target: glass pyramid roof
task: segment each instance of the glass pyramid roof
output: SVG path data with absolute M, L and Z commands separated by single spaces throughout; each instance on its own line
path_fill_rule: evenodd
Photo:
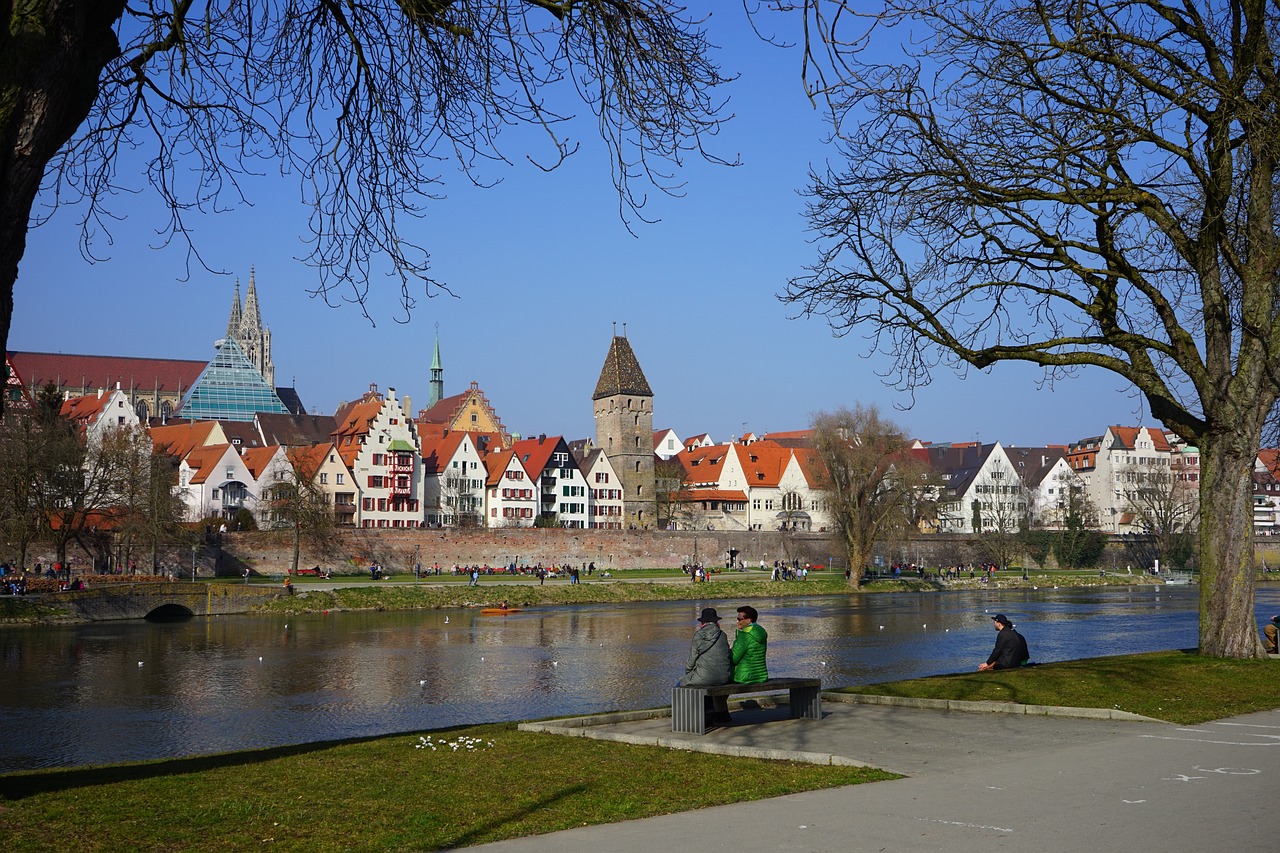
M 252 421 L 257 412 L 289 413 L 274 390 L 265 380 L 233 339 L 228 338 L 219 344 L 218 352 L 189 391 L 177 413 L 180 417 L 190 420 Z

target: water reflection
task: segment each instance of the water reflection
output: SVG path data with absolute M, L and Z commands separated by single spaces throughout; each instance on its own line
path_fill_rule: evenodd
M 496 617 L 465 611 L 211 618 L 176 624 L 121 623 L 0 631 L 4 687 L 0 710 L 8 720 L 23 720 L 22 736 L 0 740 L 0 770 L 140 760 L 494 721 L 660 706 L 669 702 L 669 686 L 680 673 L 696 615 L 704 605 L 731 613 L 738 602 L 708 601 L 535 609 Z M 754 602 L 770 635 L 769 665 L 775 674 L 820 676 L 833 687 L 973 669 L 988 653 L 995 637 L 988 617 L 999 611 L 1009 614 L 1028 638 L 1034 659 L 1044 661 L 1194 646 L 1198 603 L 1195 588 L 1128 590 L 1046 590 L 768 600 Z M 1280 612 L 1280 589 L 1258 591 L 1259 614 Z

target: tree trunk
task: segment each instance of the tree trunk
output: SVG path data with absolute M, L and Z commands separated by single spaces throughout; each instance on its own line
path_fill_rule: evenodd
M 299 568 L 301 529 L 301 523 L 294 521 L 294 528 L 292 562 L 292 573 L 296 576 Z
M 1265 658 L 1255 619 L 1254 603 L 1252 472 L 1257 451 L 1249 437 L 1239 432 L 1215 436 L 1201 444 L 1200 479 L 1200 654 L 1228 658 Z
M 25 250 L 32 209 L 50 161 L 87 118 L 97 98 L 102 69 L 121 52 L 113 28 L 125 5 L 123 0 L 36 0 L 19 4 L 8 4 L 0 25 L 0 349 L 7 351 L 7 338 L 11 323 L 18 266 Z

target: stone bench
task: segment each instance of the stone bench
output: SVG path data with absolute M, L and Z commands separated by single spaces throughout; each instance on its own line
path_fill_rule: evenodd
M 775 693 L 787 691 L 789 695 L 790 718 L 821 719 L 821 680 L 817 678 L 775 678 L 762 682 L 749 684 L 731 683 L 721 685 L 677 687 L 672 688 L 672 732 L 705 734 L 707 730 L 705 703 L 706 697 L 728 697 L 733 695 Z

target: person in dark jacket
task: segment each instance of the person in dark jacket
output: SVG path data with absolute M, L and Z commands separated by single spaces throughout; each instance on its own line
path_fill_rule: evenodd
M 678 682 L 678 686 L 709 686 L 729 683 L 732 676 L 732 667 L 727 637 L 719 625 L 720 618 L 714 608 L 704 608 L 698 620 L 700 626 L 694 633 L 684 675 Z
M 1026 641 L 1014 628 L 1014 624 L 1003 614 L 992 617 L 993 625 L 998 632 L 997 639 L 993 650 L 986 662 L 978 667 L 978 671 L 985 671 L 1017 668 L 1027 663 L 1030 657 Z

